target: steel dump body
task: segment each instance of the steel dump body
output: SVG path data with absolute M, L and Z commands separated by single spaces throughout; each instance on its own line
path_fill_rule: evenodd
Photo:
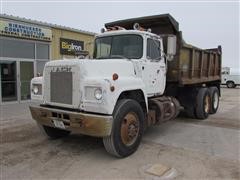
M 151 32 L 159 35 L 163 38 L 164 48 L 165 54 L 167 47 L 167 35 L 171 34 L 176 35 L 177 39 L 177 49 L 176 54 L 174 58 L 171 62 L 168 62 L 167 80 L 168 84 L 171 83 L 177 84 L 180 86 L 197 84 L 208 83 L 220 83 L 221 79 L 221 45 L 213 49 L 201 49 L 194 46 L 188 44 L 183 40 L 181 31 L 179 31 L 179 27 L 178 23 L 171 15 L 167 14 L 161 14 L 163 15 L 151 16 L 122 20 L 109 23 L 105 24 L 106 28 L 110 27 L 119 26 L 123 27 L 126 29 L 133 29 L 134 23 L 139 23 L 140 26 L 146 29 L 151 28 Z

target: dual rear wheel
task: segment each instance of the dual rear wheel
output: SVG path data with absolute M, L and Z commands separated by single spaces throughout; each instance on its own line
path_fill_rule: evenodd
M 203 120 L 207 118 L 208 118 L 209 114 L 214 114 L 217 112 L 219 105 L 219 91 L 217 87 L 213 86 L 212 87 L 206 88 L 200 88 L 197 92 L 196 99 L 191 102 L 191 104 L 187 110 L 188 115 L 192 118 L 195 118 Z

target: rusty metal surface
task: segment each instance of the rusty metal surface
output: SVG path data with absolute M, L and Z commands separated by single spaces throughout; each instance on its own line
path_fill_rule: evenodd
M 180 105 L 176 98 L 172 97 L 160 96 L 162 97 L 159 97 L 153 98 L 149 100 L 149 105 L 148 122 L 148 126 L 152 125 L 159 124 L 166 121 L 171 120 L 177 117 L 182 107 Z
M 129 146 L 130 146 L 135 143 L 139 134 L 139 120 L 135 112 L 129 112 L 124 118 L 122 122 L 121 123 L 121 138 L 124 145 Z
M 178 69 L 179 73 L 177 77 L 175 74 L 175 78 L 179 83 L 184 85 L 188 84 L 201 83 L 205 83 L 213 81 L 220 81 L 221 79 L 221 53 L 222 52 L 218 51 L 218 48 L 209 50 L 204 50 L 188 45 L 184 45 L 180 50 L 179 62 Z
M 48 126 L 55 127 L 53 121 L 55 119 L 61 120 L 63 122 L 66 129 L 67 130 L 82 134 L 89 135 L 89 136 L 102 137 L 107 136 L 111 134 L 112 124 L 113 119 L 112 116 L 96 115 L 91 114 L 68 111 L 56 109 L 48 108 L 37 106 L 29 106 L 31 112 L 32 118 L 36 120 L 38 122 L 37 123 Z

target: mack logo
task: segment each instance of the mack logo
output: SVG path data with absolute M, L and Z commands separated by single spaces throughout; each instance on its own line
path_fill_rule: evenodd
M 67 67 L 69 66 L 63 67 L 65 66 L 61 67 L 53 67 L 51 70 L 51 72 L 71 72 L 72 68 L 73 67 Z

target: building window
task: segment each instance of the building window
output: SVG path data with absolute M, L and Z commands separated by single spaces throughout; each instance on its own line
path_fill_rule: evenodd
M 47 44 L 43 44 L 37 43 L 36 46 L 36 59 L 49 59 L 49 45 Z
M 36 72 L 39 77 L 39 75 L 42 76 L 43 74 L 44 67 L 45 65 L 48 61 L 38 60 L 37 60 L 36 62 L 36 66 L 37 72 Z
M 20 58 L 24 58 L 35 59 L 35 44 L 31 42 L 19 41 L 16 40 L 0 39 L 0 56 L 3 57 Z

